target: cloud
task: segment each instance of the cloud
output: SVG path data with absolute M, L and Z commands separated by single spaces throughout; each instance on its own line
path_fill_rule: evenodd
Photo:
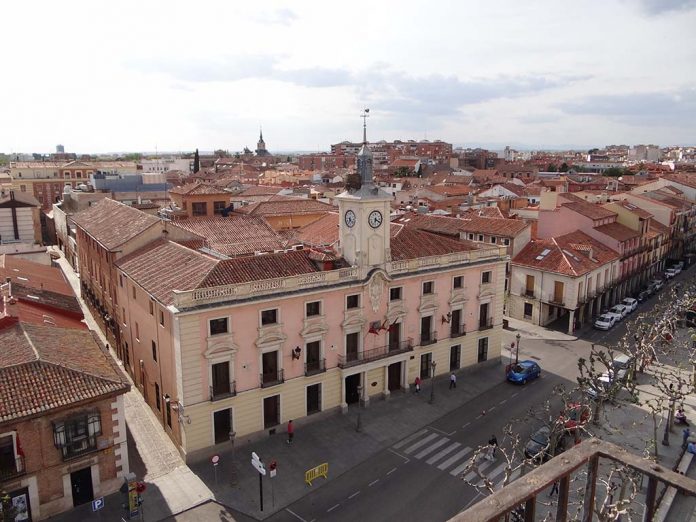
M 178 57 L 173 59 L 160 57 L 139 58 L 128 62 L 127 66 L 140 72 L 166 74 L 181 82 L 203 83 L 208 82 L 232 82 L 252 78 L 270 77 L 274 72 L 276 63 L 278 59 L 267 55 L 227 55 L 216 58 L 187 58 Z
M 687 11 L 696 8 L 696 0 L 640 0 L 639 2 L 644 10 L 649 14 L 657 15 L 669 12 L 678 11 Z
M 300 86 L 321 88 L 328 87 L 333 87 L 349 85 L 354 82 L 354 77 L 350 71 L 343 69 L 332 69 L 315 67 L 315 68 L 288 70 L 277 70 L 273 72 L 272 77 L 277 80 L 289 82 Z
M 568 114 L 581 115 L 600 115 L 619 121 L 636 125 L 686 126 L 693 127 L 696 120 L 696 88 L 689 88 L 670 92 L 654 92 L 591 96 L 570 102 L 559 104 L 559 108 Z
M 263 11 L 252 16 L 252 18 L 255 22 L 263 24 L 275 24 L 289 26 L 298 19 L 297 13 L 288 8 L 280 8 L 270 11 Z

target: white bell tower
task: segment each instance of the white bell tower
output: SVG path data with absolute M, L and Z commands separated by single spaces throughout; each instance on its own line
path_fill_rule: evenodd
M 357 156 L 357 171 L 360 176 L 361 186 L 356 190 L 349 189 L 337 196 L 340 217 L 339 226 L 339 238 L 342 255 L 351 265 L 363 267 L 381 266 L 390 260 L 390 216 L 392 196 L 374 184 L 373 175 L 373 155 L 368 146 L 366 135 L 366 120 L 369 115 L 369 109 L 365 109 L 361 116 L 363 120 L 363 144 Z

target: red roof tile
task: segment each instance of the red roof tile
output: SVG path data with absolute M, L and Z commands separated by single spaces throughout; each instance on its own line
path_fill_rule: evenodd
M 72 216 L 72 220 L 89 235 L 109 250 L 113 250 L 160 222 L 159 218 L 108 198 L 104 198 L 87 209 Z
M 615 212 L 606 209 L 599 205 L 582 201 L 575 202 L 565 203 L 561 205 L 584 216 L 594 220 L 608 218 L 618 216 Z
M 191 195 L 213 195 L 217 194 L 229 196 L 232 194 L 219 188 L 213 184 L 199 182 L 197 183 L 189 183 L 182 186 L 172 188 L 169 192 L 174 194 Z
M 280 200 L 272 200 L 258 202 L 251 205 L 240 207 L 234 211 L 253 216 L 274 216 L 289 215 L 312 214 L 335 211 L 336 207 L 322 202 L 311 199 L 299 198 L 284 198 Z
M 618 241 L 624 241 L 639 237 L 640 237 L 640 233 L 620 223 L 616 222 L 595 227 L 595 230 L 607 235 Z
M 431 232 L 448 235 L 457 235 L 461 232 L 472 232 L 513 238 L 530 225 L 521 220 L 500 218 L 490 218 L 472 215 L 468 215 L 459 218 L 442 216 L 424 215 L 412 213 L 401 216 L 397 222 L 413 227 Z
M 89 332 L 64 328 L 42 327 L 17 323 L 0 330 L 0 345 L 4 346 L 0 354 L 0 423 L 34 415 L 109 395 L 125 393 L 129 388 L 126 378 L 107 353 L 103 352 Z
M 417 228 L 409 226 L 404 226 L 400 227 L 392 227 L 391 244 L 391 252 L 392 260 L 397 261 L 442 255 L 458 252 L 464 252 L 478 250 L 479 246 L 471 242 L 451 239 L 417 229 Z
M 327 214 L 312 222 L 298 229 L 292 237 L 292 241 L 297 241 L 307 245 L 316 246 L 327 246 L 335 244 L 338 240 L 339 228 L 339 218 L 338 214 L 333 212 Z

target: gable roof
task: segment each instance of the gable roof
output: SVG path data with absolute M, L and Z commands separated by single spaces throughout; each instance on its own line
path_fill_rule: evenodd
M 620 223 L 616 222 L 594 227 L 597 231 L 607 235 L 618 241 L 626 241 L 640 236 L 640 233 Z
M 4 347 L 0 354 L 0 423 L 40 414 L 53 410 L 115 394 L 125 393 L 130 389 L 125 377 L 108 354 L 99 347 L 91 333 L 81 330 L 35 326 L 17 322 L 0 330 L 0 343 Z
M 576 231 L 565 235 L 547 239 L 536 239 L 529 242 L 512 260 L 512 264 L 526 266 L 540 270 L 558 273 L 572 277 L 577 277 L 592 271 L 601 266 L 616 260 L 620 257 L 618 253 L 608 248 L 581 231 Z
M 596 220 L 599 219 L 603 219 L 617 216 L 616 212 L 603 208 L 602 206 L 584 201 L 574 201 L 567 203 L 563 203 L 562 206 L 567 208 L 590 219 Z
M 114 250 L 156 224 L 160 222 L 159 218 L 106 197 L 87 209 L 72 216 L 73 222 L 109 250 Z
M 339 214 L 331 212 L 308 224 L 298 229 L 292 237 L 292 239 L 308 245 L 319 246 L 327 246 L 335 244 L 339 238 Z
M 286 215 L 313 214 L 334 211 L 335 207 L 329 204 L 312 199 L 283 197 L 282 199 L 276 199 L 258 202 L 251 205 L 239 207 L 234 211 L 253 216 L 273 216 Z
M 442 255 L 458 252 L 465 252 L 481 249 L 478 245 L 468 241 L 456 240 L 447 238 L 418 229 L 412 226 L 392 226 L 390 243 L 392 260 L 397 261 Z
M 213 184 L 201 182 L 197 182 L 195 183 L 190 183 L 177 187 L 172 188 L 169 192 L 174 194 L 189 195 L 225 195 L 229 197 L 230 193 L 218 187 Z
M 8 193 L 0 195 L 0 208 L 7 208 L 36 207 L 40 207 L 41 203 L 31 194 L 24 192 L 18 192 L 11 189 Z
M 434 233 L 454 236 L 458 236 L 460 232 L 472 232 L 513 238 L 530 225 L 521 220 L 513 219 L 483 217 L 469 214 L 464 217 L 457 218 L 453 217 L 426 215 L 413 213 L 401 216 L 397 222 L 416 228 Z

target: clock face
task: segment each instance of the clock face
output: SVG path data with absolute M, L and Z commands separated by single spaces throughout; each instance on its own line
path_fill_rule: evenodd
M 382 213 L 376 210 L 370 213 L 368 218 L 368 222 L 371 227 L 376 229 L 377 228 L 382 224 L 383 218 Z
M 348 227 L 351 228 L 355 225 L 356 221 L 356 217 L 355 213 L 351 210 L 349 210 L 345 213 L 344 220 L 345 222 Z

